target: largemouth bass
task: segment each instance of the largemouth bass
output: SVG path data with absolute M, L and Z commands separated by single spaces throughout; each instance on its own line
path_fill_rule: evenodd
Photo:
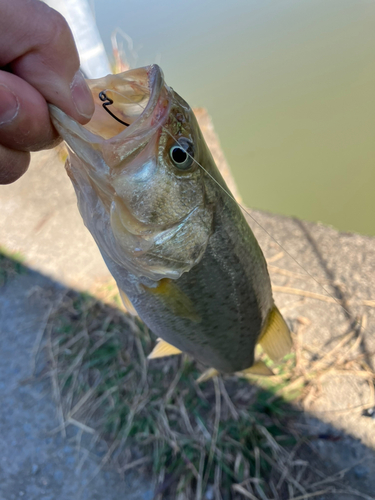
M 267 373 L 267 369 L 253 358 L 258 341 L 273 360 L 278 360 L 290 350 L 291 342 L 289 329 L 274 303 L 265 258 L 238 205 L 228 193 L 228 189 L 214 162 L 190 107 L 174 90 L 166 85 L 160 67 L 154 65 L 88 81 L 96 104 L 95 116 L 84 127 L 51 105 L 52 122 L 69 147 L 69 157 L 66 167 L 75 189 L 80 212 L 120 290 L 123 300 L 131 302 L 141 319 L 161 339 L 150 356 L 155 357 L 185 352 L 212 369 L 227 373 L 248 371 Z

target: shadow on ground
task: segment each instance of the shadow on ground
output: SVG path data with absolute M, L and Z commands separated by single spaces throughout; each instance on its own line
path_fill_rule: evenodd
M 306 376 L 295 385 L 293 394 L 284 390 L 290 381 L 281 367 L 279 385 L 260 388 L 245 381 L 232 378 L 217 379 L 198 387 L 194 382 L 200 367 L 181 357 L 149 363 L 144 359 L 155 341 L 143 325 L 114 306 L 69 289 L 26 267 L 15 257 L 0 254 L 0 401 L 0 500 L 11 500 L 23 497 L 29 500 L 96 499 L 114 499 L 141 500 L 159 498 L 244 499 L 297 499 L 318 498 L 341 499 L 370 498 L 375 489 L 375 454 L 373 449 L 332 424 L 330 419 L 303 412 L 301 403 L 291 404 L 284 399 L 310 394 Z M 364 422 L 374 434 L 375 421 L 353 410 L 360 425 Z M 295 370 L 296 358 L 286 361 L 288 370 Z M 326 412 L 335 412 L 334 402 Z

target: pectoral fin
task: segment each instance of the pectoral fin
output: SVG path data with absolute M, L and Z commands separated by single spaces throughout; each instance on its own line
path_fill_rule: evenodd
M 177 355 L 182 353 L 182 351 L 181 351 L 175 347 L 161 339 L 158 339 L 157 343 L 152 351 L 148 356 L 148 359 L 154 359 L 173 355 Z
M 141 285 L 145 290 L 155 296 L 174 314 L 180 317 L 189 319 L 197 323 L 201 322 L 201 318 L 197 313 L 191 300 L 171 279 L 163 278 L 159 282 L 155 288 Z
M 268 320 L 258 342 L 269 357 L 275 362 L 279 361 L 290 352 L 293 344 L 289 328 L 281 314 L 275 305 L 269 314 Z

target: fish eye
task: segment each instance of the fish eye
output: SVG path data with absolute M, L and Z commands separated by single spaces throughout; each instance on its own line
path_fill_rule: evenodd
M 175 144 L 171 148 L 169 153 L 172 161 L 177 168 L 181 170 L 186 170 L 190 168 L 194 161 L 194 151 L 193 146 L 191 142 L 187 140 L 182 138 Z

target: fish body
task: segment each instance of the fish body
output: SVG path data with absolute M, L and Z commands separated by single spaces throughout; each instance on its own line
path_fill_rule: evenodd
M 160 68 L 155 65 L 88 82 L 97 105 L 95 113 L 88 126 L 82 126 L 51 105 L 53 123 L 68 145 L 70 154 L 67 169 L 76 191 L 80 212 L 123 296 L 131 302 L 140 317 L 156 335 L 175 348 L 173 352 L 185 352 L 204 364 L 222 372 L 230 373 L 246 370 L 253 366 L 255 345 L 265 339 L 270 352 L 284 354 L 290 347 L 289 331 L 274 303 L 266 262 L 259 246 L 239 207 L 231 195 L 215 164 L 190 107 L 179 95 L 166 85 Z M 104 90 L 112 103 L 111 110 L 126 126 L 107 114 L 97 96 Z

